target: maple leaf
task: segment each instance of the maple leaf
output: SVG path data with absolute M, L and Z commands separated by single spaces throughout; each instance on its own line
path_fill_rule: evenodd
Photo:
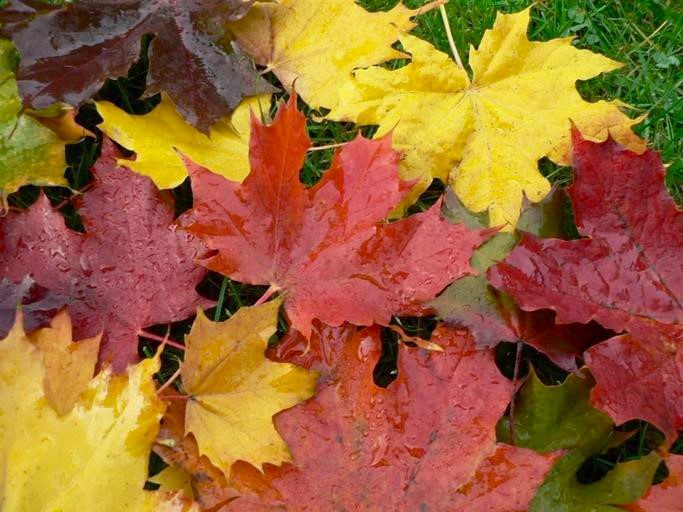
M 120 155 L 112 143 L 105 140 L 101 156 L 93 167 L 94 181 L 91 190 L 75 201 L 87 232 L 83 234 L 68 230 L 60 213 L 52 209 L 44 194 L 27 211 L 10 214 L 0 221 L 0 276 L 17 281 L 29 275 L 47 289 L 69 298 L 68 308 L 76 326 L 74 334 L 78 339 L 94 336 L 103 330 L 101 362 L 112 363 L 116 370 L 123 370 L 127 364 L 138 359 L 138 332 L 141 327 L 180 320 L 193 314 L 198 306 L 204 303 L 194 289 L 206 272 L 194 264 L 193 259 L 202 249 L 199 242 L 186 233 L 175 231 L 172 207 L 162 201 L 156 188 L 149 179 L 117 167 L 115 161 Z
M 662 483 L 652 486 L 645 496 L 636 502 L 625 507 L 624 508 L 630 512 L 679 512 L 683 501 L 683 455 L 669 454 L 665 460 L 669 473 L 668 477 Z
M 349 80 L 354 69 L 365 67 L 407 56 L 391 47 L 402 33 L 408 33 L 416 25 L 410 19 L 429 10 L 441 2 L 434 2 L 415 10 L 409 9 L 400 3 L 388 12 L 368 12 L 352 0 L 326 0 L 323 9 L 319 0 L 280 0 L 276 3 L 257 3 L 243 19 L 228 24 L 227 28 L 240 47 L 257 62 L 273 72 L 287 90 L 291 90 L 296 81 L 296 92 L 313 108 L 325 107 L 330 108 L 337 104 L 339 85 Z
M 27 275 L 17 283 L 7 278 L 0 279 L 0 337 L 5 337 L 9 332 L 14 322 L 17 306 L 21 305 L 24 322 L 24 328 L 29 332 L 48 325 L 52 317 L 64 306 L 68 303 L 68 298 L 52 292 L 42 287 Z
M 317 375 L 294 365 L 269 361 L 265 356 L 268 340 L 276 331 L 278 310 L 282 301 L 277 300 L 258 306 L 241 308 L 226 322 L 212 323 L 200 310 L 186 341 L 185 360 L 181 367 L 182 383 L 190 398 L 187 404 L 186 431 L 193 434 L 197 441 L 200 453 L 207 455 L 211 461 L 228 474 L 235 460 L 243 460 L 260 468 L 263 463 L 279 464 L 290 460 L 288 448 L 274 428 L 272 416 L 282 410 L 291 407 L 313 395 Z
M 491 350 L 473 351 L 472 339 L 462 332 L 439 327 L 431 340 L 444 347 L 444 352 L 400 349 L 397 379 L 385 389 L 374 384 L 373 371 L 381 351 L 380 328 L 375 326 L 340 338 L 327 348 L 328 369 L 324 384 L 313 399 L 279 414 L 275 419 L 277 427 L 292 449 L 293 464 L 280 467 L 266 466 L 265 475 L 242 463 L 232 466 L 231 483 L 243 496 L 230 502 L 226 510 L 425 510 L 450 510 L 524 511 L 556 455 L 539 455 L 532 451 L 495 442 L 495 425 L 507 406 L 513 387 L 497 370 Z M 300 336 L 301 345 L 292 348 L 295 356 L 306 350 L 308 342 Z M 322 365 L 323 352 L 316 352 Z
M 587 484 L 581 483 L 575 475 L 587 458 L 608 448 L 611 440 L 618 438 L 609 417 L 589 405 L 589 394 L 594 383 L 588 374 L 579 375 L 570 374 L 562 385 L 545 386 L 532 370 L 529 378 L 516 398 L 514 421 L 515 445 L 545 452 L 568 449 L 568 453 L 555 464 L 536 494 L 529 508 L 530 512 L 560 511 L 565 512 L 606 512 L 619 510 L 615 505 L 630 503 L 643 495 L 650 485 L 661 459 L 653 452 L 639 459 L 616 464 L 601 480 Z M 500 437 L 506 439 L 509 435 L 509 416 L 499 424 Z
M 24 334 L 20 318 L 8 336 L 0 343 L 0 502 L 5 511 L 66 510 L 135 511 L 183 510 L 183 505 L 176 497 L 167 503 L 162 494 L 143 491 L 149 455 L 165 405 L 156 395 L 153 374 L 159 370 L 159 358 L 148 359 L 131 368 L 125 375 L 112 376 L 109 371 L 102 372 L 91 381 L 84 395 L 69 413 L 60 417 L 47 403 L 42 385 L 44 374 L 41 355 Z
M 511 294 L 522 308 L 528 310 L 551 308 L 557 312 L 557 323 L 596 321 L 611 330 L 628 333 L 592 347 L 586 354 L 586 361 L 597 381 L 593 396 L 594 403 L 612 416 L 618 424 L 636 418 L 642 418 L 654 424 L 673 441 L 677 430 L 683 429 L 683 411 L 680 398 L 683 370 L 681 347 L 683 340 L 683 275 L 679 256 L 683 247 L 683 217 L 664 187 L 664 169 L 657 153 L 650 151 L 638 156 L 611 140 L 600 145 L 586 140 L 576 131 L 574 138 L 574 183 L 568 191 L 573 203 L 578 230 L 586 238 L 570 241 L 537 238 L 527 234 L 506 260 L 489 270 L 489 280 L 495 286 Z
M 431 299 L 455 278 L 472 272 L 468 262 L 473 249 L 492 234 L 486 231 L 471 231 L 463 226 L 450 224 L 440 216 L 440 201 L 427 211 L 393 223 L 382 223 L 383 219 L 404 194 L 407 186 L 398 179 L 397 167 L 398 154 L 391 150 L 389 137 L 370 142 L 360 136 L 336 153 L 331 167 L 314 187 L 306 190 L 299 180 L 299 172 L 310 144 L 305 131 L 305 118 L 296 110 L 296 97 L 292 96 L 288 104 L 281 107 L 273 124 L 265 126 L 253 120 L 250 147 L 251 172 L 242 184 L 234 183 L 190 164 L 195 207 L 184 221 L 189 231 L 202 237 L 217 254 L 202 261 L 205 266 L 239 281 L 254 284 L 267 284 L 286 293 L 285 307 L 293 327 L 308 336 L 313 318 L 337 326 L 347 321 L 361 325 L 388 324 L 392 314 L 419 306 L 423 301 Z
M 9 41 L 0 40 L 0 210 L 5 207 L 6 197 L 26 184 L 49 185 L 68 185 L 63 175 L 66 166 L 65 155 L 65 142 L 56 134 L 32 117 L 23 112 L 22 106 L 13 72 L 16 64 L 16 52 Z
M 66 310 L 62 310 L 53 319 L 49 327 L 41 329 L 30 335 L 30 339 L 42 352 L 44 371 L 44 393 L 48 402 L 61 417 L 70 412 L 81 394 L 87 387 L 95 372 L 101 336 L 97 336 L 74 343 L 72 339 L 72 327 L 70 318 Z
M 413 57 L 407 66 L 394 70 L 378 67 L 355 71 L 355 80 L 341 89 L 339 104 L 327 115 L 330 119 L 356 122 L 363 125 L 379 125 L 376 138 L 392 131 L 395 147 L 406 154 L 401 167 L 401 178 L 418 182 L 401 204 L 404 208 L 413 203 L 435 177 L 451 184 L 466 207 L 475 212 L 488 211 L 492 226 L 505 225 L 509 230 L 516 225 L 524 195 L 533 202 L 541 200 L 550 190 L 550 183 L 538 170 L 537 161 L 546 155 L 559 164 L 569 164 L 570 119 L 589 137 L 604 141 L 608 132 L 633 148 L 645 149 L 644 142 L 631 132 L 630 127 L 636 122 L 621 112 L 619 102 L 586 103 L 575 89 L 575 83 L 618 68 L 620 64 L 600 55 L 573 47 L 569 37 L 545 42 L 530 41 L 526 38 L 530 9 L 514 14 L 498 14 L 493 28 L 485 33 L 478 49 L 471 48 L 469 60 L 473 73 L 472 79 L 445 54 L 438 51 L 431 44 L 411 36 L 401 36 L 401 44 Z
M 188 175 L 180 153 L 200 165 L 233 181 L 242 181 L 249 172 L 248 149 L 250 126 L 249 120 L 250 112 L 268 113 L 271 96 L 266 95 L 249 99 L 241 103 L 230 118 L 226 118 L 213 125 L 209 136 L 205 135 L 186 123 L 178 113 L 169 97 L 163 93 L 161 102 L 154 110 L 143 116 L 130 115 L 109 102 L 96 102 L 97 109 L 104 121 L 98 126 L 106 135 L 128 149 L 136 152 L 135 160 L 119 159 L 117 164 L 127 167 L 140 174 L 150 177 L 159 188 L 172 188 L 181 184 Z
M 556 325 L 553 312 L 545 311 L 528 312 L 519 309 L 508 295 L 492 288 L 487 281 L 486 272 L 491 266 L 503 260 L 519 241 L 520 233 L 498 232 L 475 252 L 470 262 L 479 275 L 462 277 L 452 284 L 436 299 L 428 304 L 449 324 L 468 328 L 472 333 L 479 348 L 490 348 L 503 341 L 512 342 L 522 341 L 547 355 L 555 364 L 568 371 L 577 371 L 576 358 L 581 356 L 586 348 L 610 337 L 611 333 L 594 322 L 587 324 L 574 323 L 565 325 Z M 566 202 L 564 193 L 557 189 L 539 203 L 525 205 L 517 226 L 519 230 L 545 237 L 565 235 L 560 222 Z M 488 224 L 487 216 L 473 214 L 464 207 L 452 190 L 448 188 L 445 201 L 444 214 L 451 222 L 461 222 L 472 228 L 482 228 Z
M 81 0 L 55 9 L 29 1 L 12 0 L 10 7 L 0 10 L 0 34 L 12 38 L 22 56 L 18 74 L 19 88 L 26 104 L 38 109 L 47 107 L 58 101 L 79 106 L 96 92 L 107 78 L 124 76 L 140 53 L 142 36 L 151 32 L 155 36 L 150 45 L 150 60 L 148 94 L 166 91 L 187 120 L 205 133 L 213 123 L 228 115 L 244 96 L 272 92 L 273 88 L 260 79 L 247 59 L 233 51 L 227 53 L 214 44 L 210 26 L 238 18 L 246 13 L 253 2 L 240 0 L 189 0 L 180 2 L 168 0 L 132 0 L 124 2 L 113 2 L 102 0 Z

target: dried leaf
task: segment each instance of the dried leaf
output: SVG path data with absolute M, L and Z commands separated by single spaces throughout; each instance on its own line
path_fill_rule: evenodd
M 31 278 L 27 276 L 17 282 L 4 278 L 0 282 L 0 337 L 6 337 L 15 321 L 17 306 L 21 306 L 24 323 L 24 329 L 28 332 L 49 325 L 51 319 L 60 309 L 68 303 L 69 299 L 44 288 L 37 283 Z
M 402 33 L 407 33 L 416 25 L 410 19 L 432 6 L 411 10 L 400 3 L 388 12 L 369 13 L 353 0 L 326 0 L 323 9 L 319 0 L 280 0 L 276 3 L 257 3 L 243 19 L 230 23 L 227 27 L 233 37 L 246 52 L 258 63 L 273 71 L 287 90 L 291 90 L 296 82 L 297 93 L 313 108 L 325 107 L 330 108 L 337 104 L 340 85 L 350 80 L 353 69 L 366 67 L 406 56 L 392 47 Z

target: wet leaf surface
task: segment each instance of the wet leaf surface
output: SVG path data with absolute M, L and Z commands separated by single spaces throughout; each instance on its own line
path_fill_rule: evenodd
M 125 375 L 113 375 L 108 371 L 102 372 L 89 381 L 86 392 L 67 415 L 59 416 L 49 405 L 43 389 L 43 359 L 40 352 L 27 338 L 19 320 L 6 339 L 0 340 L 0 468 L 0 493 L 4 510 L 98 510 L 105 512 L 121 510 L 181 512 L 185 508 L 178 500 L 166 501 L 161 493 L 152 493 L 142 490 L 147 474 L 147 461 L 166 405 L 157 397 L 153 376 L 159 368 L 159 358 L 148 359 L 131 368 Z
M 683 268 L 679 255 L 683 249 L 683 217 L 664 187 L 664 169 L 658 155 L 650 150 L 639 157 L 613 141 L 597 144 L 585 140 L 575 131 L 574 140 L 574 185 L 568 190 L 574 206 L 578 230 L 585 238 L 572 241 L 549 239 L 543 240 L 527 234 L 507 259 L 490 270 L 489 277 L 492 284 L 512 295 L 522 308 L 528 310 L 551 308 L 557 312 L 557 323 L 597 321 L 608 329 L 629 334 L 616 337 L 587 350 L 587 362 L 598 382 L 593 394 L 594 403 L 612 416 L 617 423 L 640 417 L 656 425 L 672 440 L 683 426 L 683 357 L 680 352 L 683 341 Z
M 529 511 L 534 512 L 607 512 L 620 510 L 617 505 L 630 503 L 643 495 L 651 483 L 660 459 L 654 451 L 637 460 L 619 463 L 599 481 L 586 484 L 577 479 L 579 468 L 588 457 L 606 449 L 620 434 L 614 431 L 611 419 L 607 415 L 589 405 L 589 396 L 594 383 L 589 375 L 570 374 L 562 384 L 546 387 L 533 372 L 516 398 L 514 422 L 515 443 L 519 446 L 533 449 L 542 453 L 562 449 L 569 451 L 555 464 L 533 499 Z M 498 426 L 499 438 L 510 439 L 510 420 L 507 416 Z
M 77 201 L 78 211 L 85 225 L 86 234 L 73 232 L 65 226 L 63 217 L 53 209 L 44 194 L 27 211 L 11 213 L 0 221 L 0 276 L 14 280 L 29 275 L 47 289 L 69 299 L 68 309 L 74 321 L 74 335 L 76 339 L 91 337 L 103 331 L 101 363 L 112 363 L 118 371 L 138 359 L 138 331 L 141 327 L 178 320 L 194 314 L 198 306 L 205 303 L 194 289 L 206 273 L 192 261 L 203 249 L 200 243 L 173 225 L 173 207 L 163 202 L 151 180 L 116 166 L 116 158 L 121 156 L 111 142 L 106 142 L 101 156 L 93 168 L 94 181 L 92 188 Z
M 409 187 L 397 177 L 398 154 L 391 149 L 389 137 L 373 142 L 360 136 L 337 153 L 331 167 L 314 187 L 307 190 L 299 180 L 299 172 L 310 143 L 305 131 L 305 118 L 297 111 L 294 97 L 281 109 L 270 127 L 253 120 L 250 151 L 251 172 L 242 184 L 234 183 L 189 163 L 195 201 L 193 209 L 183 222 L 189 231 L 201 237 L 216 254 L 202 261 L 204 265 L 233 279 L 251 284 L 267 284 L 285 293 L 285 309 L 293 327 L 306 335 L 310 333 L 312 321 L 316 318 L 330 325 L 340 325 L 347 321 L 359 325 L 388 324 L 393 314 L 417 310 L 457 277 L 471 273 L 469 259 L 474 249 L 490 236 L 490 232 L 448 223 L 440 214 L 441 202 L 424 212 L 390 224 L 383 221 Z
M 199 453 L 207 455 L 211 462 L 229 474 L 231 465 L 238 460 L 246 461 L 259 468 L 265 463 L 280 464 L 291 460 L 287 445 L 275 430 L 272 419 L 275 414 L 311 397 L 314 393 L 317 374 L 292 364 L 273 362 L 265 357 L 268 340 L 275 332 L 280 299 L 259 306 L 244 307 L 224 322 L 211 322 L 203 313 L 199 313 L 186 340 L 185 359 L 181 367 L 183 387 L 190 397 L 186 409 L 186 432 L 193 434 L 198 443 Z
M 301 364 L 309 364 L 323 372 L 322 384 L 314 398 L 276 416 L 276 426 L 292 450 L 293 464 L 277 468 L 268 465 L 263 475 L 243 464 L 232 466 L 232 484 L 243 496 L 231 502 L 227 510 L 267 510 L 272 507 L 288 510 L 352 510 L 359 507 L 365 510 L 459 510 L 524 511 L 555 457 L 495 442 L 495 425 L 507 406 L 513 386 L 497 371 L 491 350 L 477 351 L 466 332 L 440 327 L 431 340 L 444 348 L 444 353 L 402 347 L 399 356 L 399 376 L 385 389 L 373 382 L 373 370 L 380 353 L 380 330 L 376 327 L 359 330 L 349 326 L 344 329 L 327 329 L 322 337 L 312 336 L 312 346 L 302 337 L 278 351 L 278 358 Z M 307 347 L 319 355 L 317 359 L 309 359 Z
M 47 326 L 56 312 L 68 303 L 69 298 L 53 292 L 39 285 L 31 278 L 27 276 L 16 282 L 4 277 L 0 282 L 0 337 L 6 336 L 14 323 L 18 305 L 21 305 L 24 322 L 24 328 L 28 333 L 38 328 Z
M 8 7 L 0 11 L 0 34 L 12 38 L 22 56 L 18 73 L 18 85 L 26 105 L 37 109 L 46 108 L 58 101 L 79 106 L 96 92 L 107 78 L 125 76 L 132 63 L 139 57 L 142 36 L 150 33 L 156 35 L 150 45 L 150 67 L 147 93 L 151 95 L 163 90 L 167 92 L 187 121 L 206 133 L 213 123 L 229 114 L 244 96 L 270 92 L 274 89 L 259 78 L 248 59 L 234 51 L 227 53 L 214 44 L 215 35 L 213 27 L 245 15 L 253 2 L 240 0 L 187 0 L 181 1 L 159 0 L 127 0 L 120 2 L 97 0 L 83 0 L 60 7 L 50 7 L 39 2 L 13 0 Z

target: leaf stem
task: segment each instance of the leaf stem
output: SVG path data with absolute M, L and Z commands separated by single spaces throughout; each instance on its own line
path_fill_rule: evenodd
M 446 10 L 443 4 L 439 6 L 439 9 L 446 33 L 451 51 L 455 60 L 457 65 L 462 69 L 465 69 L 456 46 L 448 19 Z
M 308 150 L 309 152 L 314 151 L 320 151 L 344 146 L 349 143 L 347 142 L 340 142 L 342 143 L 337 143 L 319 146 L 311 147 Z
M 179 343 L 164 337 L 148 332 L 144 330 L 140 329 L 137 334 L 140 336 L 162 343 L 164 343 L 170 346 L 181 350 L 185 350 L 185 346 Z
M 418 16 L 426 13 L 442 5 L 446 4 L 449 0 L 435 0 L 431 2 L 420 7 L 416 9 L 414 16 Z
M 271 285 L 261 298 L 253 305 L 257 306 L 262 304 L 267 301 L 270 297 L 278 291 L 279 291 L 279 287 L 275 286 L 276 285 Z
M 179 366 L 175 373 L 157 390 L 157 395 L 159 395 L 166 389 L 173 384 L 174 381 L 180 376 L 181 370 L 181 366 Z
M 510 405 L 510 418 L 509 425 L 510 443 L 515 446 L 515 430 L 514 426 L 515 406 L 515 398 L 516 386 L 519 374 L 521 364 L 523 343 L 521 341 L 517 341 L 516 346 L 516 350 L 515 363 L 513 373 L 513 393 Z

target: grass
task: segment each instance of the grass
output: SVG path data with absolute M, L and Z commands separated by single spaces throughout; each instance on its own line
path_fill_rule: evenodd
M 627 0 L 620 2 L 541 0 L 533 7 L 530 39 L 542 40 L 573 35 L 577 37 L 576 45 L 608 56 L 625 64 L 623 69 L 580 84 L 579 89 L 587 100 L 619 98 L 633 107 L 633 116 L 647 113 L 647 119 L 636 129 L 663 157 L 668 166 L 667 186 L 680 205 L 683 201 L 683 162 L 680 156 L 683 143 L 683 103 L 680 96 L 682 83 L 680 42 L 683 37 L 683 4 L 661 0 Z M 469 44 L 478 45 L 485 30 L 492 26 L 497 11 L 514 12 L 527 7 L 528 0 L 451 0 L 446 8 L 457 48 L 466 65 Z M 632 422 L 622 428 L 635 431 L 634 436 L 622 445 L 590 458 L 582 467 L 580 478 L 587 482 L 599 479 L 618 462 L 639 457 L 655 448 L 661 442 L 661 433 L 645 422 Z M 131 70 L 127 78 L 108 81 L 99 94 L 99 99 L 108 99 L 131 113 L 141 114 L 153 109 L 159 97 L 143 98 L 147 65 L 145 47 L 140 61 Z M 211 319 L 220 320 L 227 318 L 241 306 L 254 304 L 266 288 L 242 285 L 216 274 L 210 274 L 200 287 L 202 294 L 217 301 L 217 307 L 208 313 Z M 67 152 L 70 167 L 67 173 L 72 189 L 80 191 L 90 179 L 89 169 L 98 154 L 98 146 L 90 140 L 70 147 Z M 350 124 L 324 122 L 309 124 L 309 134 L 315 146 L 327 145 L 353 139 L 358 129 Z M 430 41 L 442 51 L 450 53 L 446 33 L 437 10 L 419 17 L 415 34 Z M 394 333 L 387 331 L 382 335 L 385 341 L 383 355 L 375 371 L 376 382 L 387 385 L 395 378 L 397 345 Z M 309 185 L 315 183 L 330 163 L 333 150 L 311 152 L 301 173 L 302 181 Z M 544 356 L 527 347 L 523 353 L 525 364 L 533 364 L 544 380 L 555 382 L 565 375 Z M 68 189 L 54 187 L 46 190 L 54 205 L 59 203 L 70 227 L 83 230 L 77 213 L 66 199 L 73 193 Z M 428 335 L 434 327 L 433 319 L 396 319 L 412 335 Z M 159 335 L 170 333 L 171 339 L 182 340 L 192 322 L 187 321 L 148 329 Z M 496 358 L 504 374 L 511 375 L 515 349 L 513 344 L 501 344 Z M 173 374 L 182 357 L 181 351 L 171 348 L 164 353 L 164 366 L 160 376 L 163 381 Z M 541 169 L 554 181 L 564 185 L 571 181 L 571 170 L 543 162 Z M 186 183 L 173 191 L 178 214 L 190 207 L 192 200 L 190 186 Z M 9 199 L 15 207 L 25 207 L 36 199 L 38 188 L 26 187 Z M 94 108 L 84 107 L 78 118 L 87 128 L 94 129 L 99 120 Z M 386 10 L 396 5 L 399 0 L 359 0 L 368 10 Z M 413 210 L 423 209 L 439 196 L 443 188 L 435 183 Z M 141 341 L 141 352 L 150 356 L 156 350 L 157 343 Z M 417 7 L 427 2 L 421 0 L 405 0 L 408 6 Z M 673 450 L 683 453 L 683 443 L 679 440 Z M 667 472 L 662 467 L 656 479 L 661 480 Z M 373 132 L 370 128 L 363 131 L 367 136 Z M 281 320 L 281 333 L 287 324 Z

